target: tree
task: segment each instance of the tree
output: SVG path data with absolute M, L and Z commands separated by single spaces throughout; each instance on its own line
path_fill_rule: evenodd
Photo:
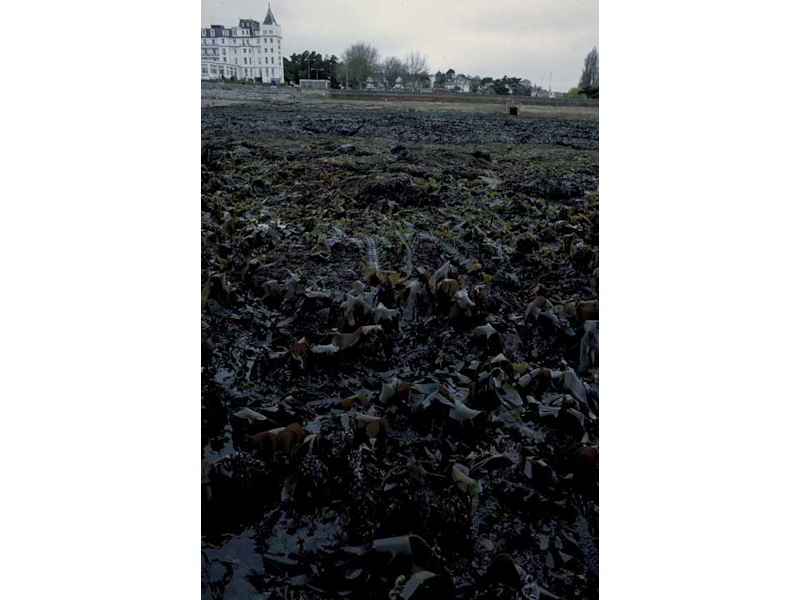
M 342 56 L 342 65 L 340 68 L 340 78 L 349 80 L 350 84 L 354 83 L 362 90 L 368 77 L 372 76 L 379 64 L 379 54 L 376 48 L 363 42 L 357 42 L 346 49 Z
M 510 93 L 508 86 L 508 80 L 507 76 L 503 76 L 502 80 L 493 80 L 492 87 L 497 95 L 509 95 Z
M 289 57 L 284 57 L 284 78 L 287 83 L 299 84 L 299 80 L 308 78 L 315 79 L 329 79 L 331 83 L 331 87 L 338 87 L 338 82 L 336 78 L 338 65 L 338 60 L 336 56 L 323 56 L 315 51 L 305 51 L 301 54 L 293 54 Z
M 407 74 L 406 65 L 399 57 L 390 56 L 385 59 L 382 66 L 383 71 L 384 83 L 388 89 L 392 89 L 395 84 L 397 77 L 402 77 L 404 80 L 404 84 Z
M 337 78 L 337 74 L 340 66 L 337 58 L 335 55 L 331 55 L 326 61 L 327 76 L 331 82 L 331 87 L 337 88 L 340 86 L 340 82 Z
M 579 87 L 572 88 L 567 92 L 566 97 L 569 98 L 580 98 L 585 96 L 583 89 L 579 85 Z
M 580 79 L 579 86 L 580 87 L 587 91 L 591 88 L 599 88 L 599 53 L 596 46 L 594 47 L 585 58 L 583 71 Z
M 476 77 L 471 78 L 470 87 L 470 91 L 473 93 L 479 93 L 481 89 L 481 78 L 476 76 Z
M 415 89 L 419 89 L 420 84 L 423 79 L 428 79 L 428 66 L 426 56 L 419 52 L 412 50 L 407 57 L 405 65 L 411 83 Z
M 446 73 L 446 80 L 448 81 L 452 81 L 456 74 L 454 70 L 451 67 Z

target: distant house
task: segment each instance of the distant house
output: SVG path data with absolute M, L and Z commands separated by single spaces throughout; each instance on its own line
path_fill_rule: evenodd
M 534 85 L 530 94 L 532 97 L 543 98 L 551 98 L 555 97 L 553 92 L 548 91 L 541 87 Z
M 466 92 L 470 91 L 471 80 L 463 74 L 459 74 L 451 79 L 446 81 L 444 85 L 445 89 L 449 91 Z
M 366 83 L 366 90 L 376 90 L 376 86 L 373 78 L 371 76 L 367 78 Z
M 393 87 L 393 91 L 404 91 L 405 89 L 403 85 L 402 77 L 398 76 Z

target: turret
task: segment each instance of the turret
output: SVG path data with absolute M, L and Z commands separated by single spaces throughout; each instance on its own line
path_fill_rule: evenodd
M 263 22 L 261 30 L 263 35 L 269 36 L 270 35 L 281 36 L 281 28 L 278 24 L 271 10 L 271 5 L 268 5 L 268 11 L 266 16 Z

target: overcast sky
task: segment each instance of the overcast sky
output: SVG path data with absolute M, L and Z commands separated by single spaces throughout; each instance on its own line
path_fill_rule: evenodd
M 456 72 L 498 78 L 504 75 L 524 77 L 547 87 L 551 71 L 553 91 L 565 91 L 578 84 L 585 55 L 599 42 L 598 0 L 270 0 L 273 13 L 282 30 L 284 53 L 288 55 L 308 50 L 340 56 L 349 43 L 361 40 L 377 46 L 382 58 L 389 55 L 405 56 L 409 50 L 415 49 L 425 53 L 432 73 L 453 68 Z M 260 0 L 202 0 L 202 26 L 206 27 L 213 23 L 228 26 L 238 24 L 238 18 L 254 18 L 263 22 L 268 2 Z

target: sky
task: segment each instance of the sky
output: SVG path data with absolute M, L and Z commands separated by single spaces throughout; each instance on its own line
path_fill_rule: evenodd
M 348 45 L 359 40 L 375 45 L 383 58 L 392 54 L 404 58 L 410 50 L 417 50 L 426 55 L 431 74 L 451 68 L 458 73 L 497 78 L 507 75 L 525 78 L 556 91 L 567 91 L 578 84 L 586 54 L 595 46 L 599 46 L 599 0 L 270 0 L 273 13 L 282 30 L 284 51 L 287 56 L 307 50 L 340 56 Z M 235 26 L 240 18 L 253 18 L 263 22 L 269 3 L 265 0 L 202 0 L 202 27 L 214 24 Z

